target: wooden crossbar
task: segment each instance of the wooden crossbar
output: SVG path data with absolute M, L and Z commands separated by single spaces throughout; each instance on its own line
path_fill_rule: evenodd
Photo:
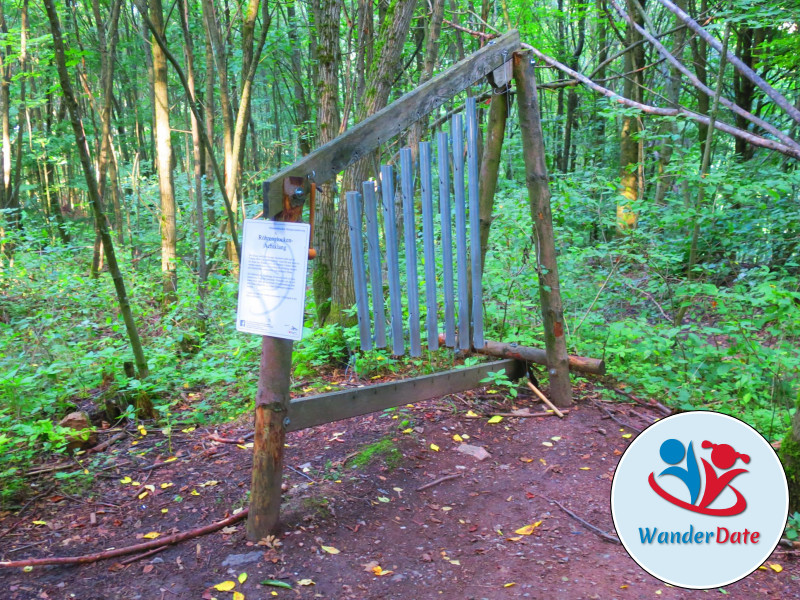
M 512 380 L 519 379 L 525 375 L 525 364 L 512 358 L 410 379 L 333 392 L 325 394 L 293 399 L 289 405 L 287 431 L 295 431 L 348 418 L 473 389 L 479 386 L 481 381 L 491 372 L 498 372 L 505 368 L 505 374 Z
M 282 211 L 282 181 L 291 176 L 310 177 L 318 184 L 328 181 L 351 164 L 392 138 L 460 92 L 504 64 L 520 46 L 520 36 L 518 30 L 512 30 L 493 40 L 476 52 L 343 133 L 333 140 L 325 144 L 269 179 L 269 218 Z

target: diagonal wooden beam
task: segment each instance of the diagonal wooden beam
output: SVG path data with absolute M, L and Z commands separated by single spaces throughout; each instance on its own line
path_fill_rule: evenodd
M 352 163 L 363 157 L 457 94 L 503 65 L 520 46 L 520 37 L 518 30 L 512 30 L 493 40 L 476 52 L 343 133 L 293 164 L 285 168 L 269 179 L 269 218 L 281 211 L 281 182 L 288 176 L 307 177 L 320 184 L 330 180 Z
M 480 382 L 491 372 L 497 372 L 504 368 L 509 379 L 514 380 L 523 377 L 525 373 L 524 363 L 516 360 L 507 359 L 410 379 L 345 390 L 319 395 L 293 399 L 289 406 L 287 431 L 295 431 L 348 418 L 434 398 L 473 389 L 480 386 Z

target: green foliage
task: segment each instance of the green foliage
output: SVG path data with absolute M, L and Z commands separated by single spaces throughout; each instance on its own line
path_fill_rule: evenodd
M 357 455 L 351 461 L 351 466 L 356 469 L 363 468 L 381 458 L 386 468 L 391 470 L 397 467 L 400 463 L 402 459 L 402 453 L 391 438 L 387 437 L 370 444 L 361 449 Z
M 489 372 L 486 378 L 481 379 L 481 383 L 488 383 L 490 387 L 500 388 L 504 390 L 504 394 L 512 398 L 516 398 L 518 394 L 516 386 L 507 376 L 504 369 L 497 372 Z
M 788 518 L 785 532 L 785 536 L 788 540 L 792 541 L 796 541 L 800 540 L 800 512 L 795 512 Z

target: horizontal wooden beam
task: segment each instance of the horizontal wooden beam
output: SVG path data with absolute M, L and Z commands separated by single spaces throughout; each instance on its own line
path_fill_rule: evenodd
M 470 367 L 464 368 L 398 381 L 345 390 L 319 395 L 293 399 L 289 407 L 287 431 L 295 431 L 356 416 L 469 390 L 480 386 L 480 382 L 491 372 L 497 372 L 504 368 L 507 376 L 513 380 L 525 376 L 525 364 L 515 360 L 501 360 Z
M 546 350 L 538 348 L 523 346 L 513 343 L 486 341 L 483 349 L 476 349 L 477 353 L 500 358 L 513 358 L 519 360 L 523 360 L 547 366 Z M 575 371 L 598 375 L 606 374 L 604 360 L 572 355 L 568 355 L 569 369 Z
M 353 163 L 392 138 L 460 92 L 503 65 L 520 46 L 520 37 L 518 30 L 512 30 L 491 41 L 481 49 L 364 120 L 275 175 L 269 179 L 269 218 L 282 210 L 281 181 L 288 176 L 299 176 L 313 179 L 318 185 L 328 181 Z

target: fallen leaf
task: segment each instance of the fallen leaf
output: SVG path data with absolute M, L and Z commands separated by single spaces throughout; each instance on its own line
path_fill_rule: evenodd
M 580 467 L 580 471 L 581 470 L 587 471 L 591 469 L 590 467 Z
M 516 585 L 516 583 L 514 582 L 511 582 L 504 584 L 503 588 L 508 588 Z
M 142 572 L 145 574 L 147 574 L 153 571 L 154 570 L 154 566 L 153 564 L 149 564 L 144 566 Z
M 522 456 L 523 457 L 519 457 L 519 459 L 521 462 L 528 463 L 533 462 L 533 459 L 531 458 L 526 457 Z
M 379 502 L 388 503 L 391 501 L 388 497 L 379 497 L 377 498 Z
M 170 457 L 164 460 L 163 462 L 166 463 L 172 462 L 177 460 L 177 457 L 173 456 L 174 457 Z
M 155 486 L 153 485 L 144 485 L 145 489 L 151 491 L 151 492 L 155 492 Z
M 443 506 L 441 510 L 445 512 L 452 510 L 452 507 L 447 506 Z
M 37 520 L 32 522 L 35 525 L 42 526 L 47 524 L 46 521 Z
M 234 526 L 230 526 L 222 528 L 221 533 L 228 535 L 229 535 L 236 532 L 238 527 Z
M 621 455 L 622 453 L 622 452 L 616 449 L 614 449 L 613 452 L 614 455 L 617 456 Z
M 288 589 L 292 589 L 292 585 L 286 582 L 274 579 L 268 579 L 261 582 L 261 586 L 262 585 L 281 588 Z
M 542 458 L 540 458 L 539 461 L 542 465 L 546 466 L 547 464 L 546 460 Z
M 495 415 L 490 418 L 487 422 L 487 424 L 495 424 L 499 423 L 503 420 L 503 416 Z
M 515 537 L 510 537 L 506 539 L 509 541 L 515 542 L 522 539 L 522 536 L 517 536 Z
M 553 443 L 548 441 L 544 441 L 546 442 L 542 442 L 542 446 L 543 445 L 547 447 L 553 447 Z
M 210 480 L 200 484 L 200 487 L 212 487 L 218 485 L 219 482 L 215 480 Z
M 393 571 L 389 570 L 385 570 L 379 565 L 375 565 L 372 569 L 373 574 L 377 576 L 384 576 L 393 573 Z
M 245 595 L 238 591 L 234 591 L 232 598 L 232 600 L 245 600 Z
M 127 484 L 132 482 L 132 481 L 131 477 L 127 476 L 120 480 L 121 485 L 122 484 Z
M 141 499 L 145 498 L 149 493 L 146 489 L 145 491 L 144 491 L 138 495 L 138 498 Z
M 470 410 L 466 413 L 466 415 L 465 416 L 474 418 L 479 416 L 474 411 Z
M 452 439 L 456 442 L 462 442 L 463 440 L 462 436 L 461 436 L 458 434 L 454 434 Z
M 402 431 L 403 434 L 409 434 L 413 432 L 414 431 L 413 428 L 407 428 Z
M 434 451 L 438 452 L 440 448 L 439 447 L 438 445 L 431 443 L 430 445 L 430 449 Z
M 180 430 L 184 433 L 189 433 L 193 432 L 196 428 L 194 427 L 190 427 Z
M 33 570 L 33 566 L 28 565 L 28 566 L 23 567 L 23 571 L 26 572 L 32 572 Z
M 228 580 L 213 586 L 215 590 L 222 591 L 229 591 L 233 590 L 236 584 L 234 581 Z
M 561 440 L 562 439 L 561 436 L 554 436 L 550 438 L 551 440 L 556 442 Z
M 782 572 L 783 568 L 780 564 L 774 563 L 768 563 L 768 565 L 774 572 L 778 573 Z
M 194 496 L 198 496 L 201 494 L 194 489 L 193 489 L 190 494 Z
M 536 528 L 541 525 L 543 521 L 540 520 L 532 524 L 528 525 L 516 530 L 515 533 L 519 535 L 531 535 Z
M 456 559 L 452 560 L 449 560 L 450 564 L 457 566 L 461 566 L 460 563 L 460 561 Z
M 143 436 L 145 436 L 147 435 L 147 431 L 145 427 L 141 425 L 139 425 L 138 429 L 139 433 Z
M 632 437 L 632 434 L 630 433 L 625 433 L 627 434 L 623 434 L 622 437 L 623 438 L 627 439 Z
M 308 586 L 315 585 L 315 582 L 310 579 L 306 578 L 298 581 L 297 580 L 297 585 L 302 586 Z
M 142 536 L 145 539 L 153 539 L 158 538 L 161 534 L 162 533 L 156 532 L 150 532 Z
M 162 507 L 161 512 L 164 514 L 168 513 L 169 509 L 165 508 L 163 508 Z
M 165 483 L 161 483 L 160 486 L 161 489 L 166 489 L 173 486 L 174 484 L 171 482 L 167 482 Z
M 340 553 L 340 550 L 332 546 L 329 546 L 321 545 L 321 548 L 324 552 L 335 555 Z

